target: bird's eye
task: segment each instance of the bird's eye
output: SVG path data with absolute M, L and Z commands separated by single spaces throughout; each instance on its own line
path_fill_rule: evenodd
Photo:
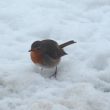
M 41 49 L 41 45 L 38 43 L 34 45 L 33 48 L 35 50 L 40 50 Z
M 41 48 L 41 44 L 40 41 L 36 41 L 32 44 L 31 48 L 34 49 L 40 49 Z
M 39 49 L 41 46 L 40 44 L 37 44 L 36 47 L 37 48 Z

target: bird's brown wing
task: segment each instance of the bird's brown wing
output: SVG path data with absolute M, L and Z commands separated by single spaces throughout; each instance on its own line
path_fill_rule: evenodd
M 45 46 L 43 47 L 46 54 L 55 59 L 57 59 L 67 54 L 66 53 L 61 47 L 60 49 L 59 45 L 57 44 L 58 43 L 52 40 L 48 40 L 48 43 L 47 40 L 44 41 L 46 42 L 42 42 L 46 44 L 42 46 Z

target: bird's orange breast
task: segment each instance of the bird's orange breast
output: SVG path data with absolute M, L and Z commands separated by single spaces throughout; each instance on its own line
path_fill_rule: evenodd
M 42 64 L 42 62 L 43 62 L 41 53 L 33 51 L 31 53 L 31 59 L 35 64 L 39 63 L 37 64 Z

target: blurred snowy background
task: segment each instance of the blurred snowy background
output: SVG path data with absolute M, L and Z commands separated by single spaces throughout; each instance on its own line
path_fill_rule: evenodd
M 1 0 L 0 3 L 0 110 L 110 110 L 110 0 Z M 56 40 L 59 44 L 69 40 L 74 40 L 78 43 L 65 48 L 65 51 L 69 54 L 63 57 L 61 62 L 58 67 L 57 79 L 51 79 L 47 77 L 43 77 L 48 73 L 52 71 L 48 70 L 44 70 L 43 76 L 40 71 L 39 67 L 35 67 L 31 61 L 28 51 L 32 42 L 36 40 L 47 39 L 46 38 Z

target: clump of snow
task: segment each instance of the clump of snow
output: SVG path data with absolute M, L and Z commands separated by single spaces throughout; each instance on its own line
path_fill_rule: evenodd
M 1 35 L 0 44 L 0 106 L 0 110 L 109 110 L 110 108 L 110 1 L 108 0 L 76 0 L 37 0 L 2 0 L 0 3 L 0 37 Z M 55 40 L 62 43 L 68 40 L 74 40 L 78 43 L 64 48 L 68 55 L 63 57 L 61 62 L 58 67 L 57 79 L 49 78 L 49 75 L 53 73 L 54 69 L 51 70 L 45 69 L 41 72 L 40 67 L 36 66 L 31 62 L 29 53 L 28 52 L 33 41 L 37 40 L 48 39 L 46 38 Z

